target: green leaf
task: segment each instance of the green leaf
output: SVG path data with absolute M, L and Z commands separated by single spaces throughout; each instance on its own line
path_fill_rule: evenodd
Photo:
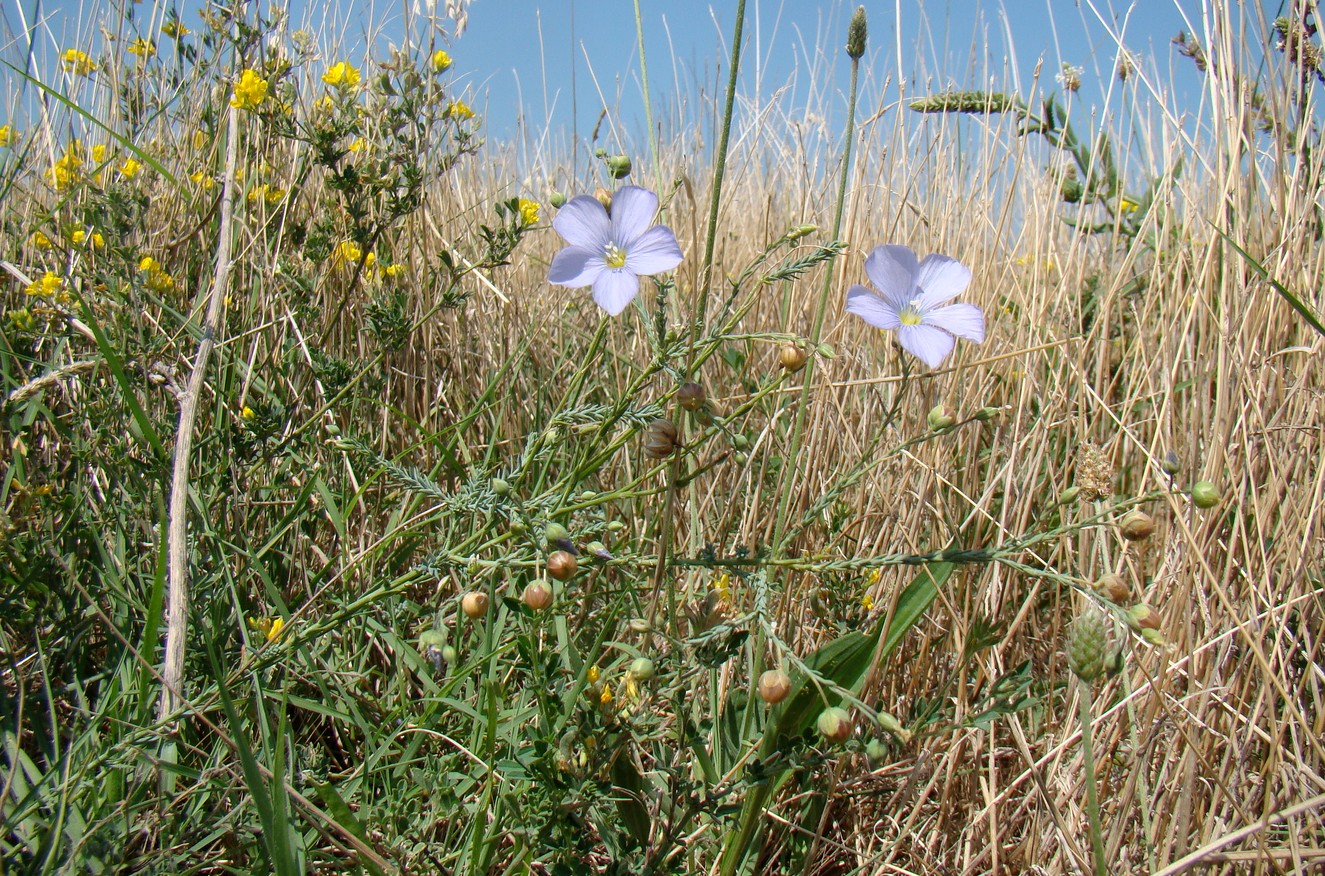
M 1230 235 L 1212 224 L 1216 232 L 1235 250 L 1247 261 L 1249 265 L 1277 291 L 1307 322 L 1317 332 L 1325 337 L 1325 325 L 1310 306 L 1304 302 L 1290 290 L 1271 276 L 1268 270 L 1264 265 L 1254 258 L 1235 242 Z

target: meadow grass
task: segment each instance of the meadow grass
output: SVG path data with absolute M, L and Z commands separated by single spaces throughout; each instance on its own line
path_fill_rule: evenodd
M 1322 639 L 1321 219 L 1316 35 L 1247 18 L 1243 7 L 1217 2 L 1197 52 L 1206 72 L 1199 107 L 1172 105 L 1153 59 L 1140 58 L 1094 117 L 1048 75 L 994 92 L 889 83 L 885 48 L 867 52 L 839 235 L 832 235 L 844 132 L 775 89 L 738 87 L 713 235 L 708 231 L 726 74 L 653 109 L 659 143 L 622 127 L 576 151 L 535 126 L 497 144 L 464 111 L 435 21 L 418 20 L 398 55 L 349 58 L 334 27 L 301 34 L 277 16 L 211 8 L 206 25 L 171 39 L 159 10 L 114 20 L 120 37 L 34 79 L 8 72 L 42 108 L 13 115 L 3 166 L 2 504 L 0 857 L 4 872 L 738 873 L 1301 872 L 1325 859 Z M 631 183 L 657 190 L 686 259 L 616 318 L 546 277 L 559 242 L 553 200 Z M 952 256 L 969 267 L 988 333 L 932 370 L 841 308 L 872 247 L 888 242 Z M 844 31 L 805 66 L 816 102 L 830 105 Z M 764 671 L 782 668 L 791 690 L 774 706 L 755 690 Z M 827 707 L 845 708 L 850 733 L 821 721 Z M 126 53 L 135 34 L 155 42 L 155 55 Z M 164 643 L 182 656 L 174 684 Z

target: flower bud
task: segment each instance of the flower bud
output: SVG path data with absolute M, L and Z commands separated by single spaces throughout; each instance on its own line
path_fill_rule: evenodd
M 853 15 L 849 24 L 848 35 L 846 46 L 847 54 L 853 59 L 858 59 L 864 55 L 867 39 L 867 24 L 865 6 L 859 6 Z
M 1194 485 L 1191 493 L 1193 502 L 1198 508 L 1207 509 L 1211 508 L 1218 504 L 1221 498 L 1220 491 L 1211 481 L 1201 480 Z
M 631 676 L 640 681 L 647 681 L 653 678 L 655 674 L 655 665 L 653 661 L 646 657 L 638 657 L 631 664 L 628 671 Z
M 803 224 L 795 226 L 788 231 L 785 239 L 788 241 L 795 241 L 807 236 L 817 230 L 817 226 L 812 224 Z
M 676 425 L 670 420 L 663 418 L 658 418 L 651 421 L 645 430 L 644 451 L 649 458 L 656 459 L 663 459 L 669 456 L 678 448 L 678 433 Z
M 749 441 L 748 437 L 742 434 L 737 434 L 732 437 L 732 444 L 734 449 L 738 451 L 743 451 L 748 449 L 749 445 Z
M 647 619 L 639 617 L 631 619 L 628 623 L 628 629 L 634 633 L 641 634 L 649 632 L 652 628 L 652 626 Z
M 1100 676 L 1104 672 L 1108 638 L 1108 632 L 1105 619 L 1096 609 L 1089 609 L 1075 619 L 1069 632 L 1067 655 L 1070 670 L 1082 681 L 1089 682 Z
M 1127 610 L 1126 621 L 1129 627 L 1135 631 L 1142 634 L 1147 630 L 1158 632 L 1161 626 L 1161 617 L 1153 607 L 1145 603 L 1138 603 Z
M 612 193 L 603 187 L 597 187 L 593 195 L 604 207 L 610 214 L 612 199 Z
M 463 596 L 461 602 L 461 608 L 464 614 L 472 620 L 479 619 L 487 613 L 490 601 L 486 593 L 479 591 L 470 591 Z
M 493 493 L 500 497 L 505 497 L 509 495 L 511 491 L 511 487 L 508 482 L 500 478 L 492 478 L 490 482 L 490 487 Z
M 677 400 L 681 407 L 689 411 L 697 411 L 707 402 L 706 392 L 702 386 L 693 382 L 689 382 L 682 385 L 677 392 Z
M 976 419 L 982 422 L 987 422 L 995 420 L 999 416 L 1001 412 L 999 408 L 990 406 L 986 406 L 980 408 L 975 415 Z
M 881 762 L 887 756 L 887 748 L 881 740 L 877 739 L 870 739 L 865 746 L 865 753 L 871 764 L 876 764 Z
M 818 731 L 829 743 L 841 743 L 850 738 L 854 728 L 852 719 L 847 711 L 839 707 L 829 707 L 819 714 L 816 724 Z
M 419 650 L 422 656 L 432 662 L 436 672 L 441 673 L 445 637 L 439 630 L 429 629 L 421 634 L 419 640 Z
M 567 580 L 576 574 L 578 564 L 575 556 L 568 552 L 559 550 L 549 555 L 546 565 L 548 573 L 554 578 L 560 581 Z
M 527 607 L 534 611 L 541 611 L 549 607 L 552 603 L 553 595 L 551 588 L 545 583 L 541 581 L 535 581 L 526 586 L 522 595 L 522 600 Z
M 458 653 L 454 646 L 446 645 L 441 650 L 441 658 L 448 664 L 454 665 L 458 658 Z
M 927 421 L 930 429 L 936 432 L 941 432 L 952 428 L 956 423 L 956 418 L 941 404 L 932 408 L 927 415 Z
M 785 371 L 793 373 L 802 369 L 806 363 L 808 357 L 805 351 L 797 345 L 792 343 L 786 343 L 779 349 L 779 364 Z
M 1092 589 L 1099 595 L 1117 605 L 1124 605 L 1131 597 L 1130 587 L 1120 575 L 1110 573 L 1101 577 L 1092 584 Z
M 775 704 L 780 702 L 787 697 L 791 689 L 791 679 L 787 672 L 781 669 L 771 669 L 762 673 L 759 679 L 757 688 L 759 695 L 766 703 Z
M 527 533 L 528 529 L 527 525 L 521 520 L 512 520 L 509 526 L 509 531 L 513 536 L 518 538 L 523 536 Z
M 1061 491 L 1058 496 L 1057 503 L 1061 505 L 1065 505 L 1074 503 L 1080 494 L 1080 487 L 1076 486 L 1071 486 Z
M 591 541 L 586 547 L 587 551 L 592 555 L 602 561 L 609 561 L 615 559 L 614 555 L 610 552 L 602 542 L 598 541 Z
M 1181 465 L 1176 453 L 1170 449 L 1165 455 L 1161 463 L 1161 469 L 1167 474 L 1171 476 L 1175 475 L 1180 471 Z
M 1126 513 L 1120 522 L 1119 527 L 1122 535 L 1129 541 L 1139 541 L 1147 538 L 1155 531 L 1155 524 L 1150 515 L 1138 509 L 1134 509 Z
M 554 209 L 560 209 L 566 202 L 566 196 L 560 192 L 553 192 L 549 198 L 549 202 Z
M 606 157 L 605 162 L 610 174 L 615 179 L 621 179 L 629 175 L 632 170 L 632 162 L 628 155 L 615 155 Z

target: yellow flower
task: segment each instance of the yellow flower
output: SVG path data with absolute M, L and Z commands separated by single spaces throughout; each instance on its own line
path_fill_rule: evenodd
M 152 57 L 156 52 L 156 48 L 153 42 L 139 36 L 133 40 L 127 48 L 128 52 L 144 59 Z
M 878 583 L 882 576 L 881 569 L 877 569 L 872 570 L 867 579 L 867 586 L 872 587 Z
M 265 201 L 269 205 L 275 205 L 286 195 L 285 190 L 279 187 L 271 186 L 266 183 L 261 183 L 247 194 L 247 199 L 249 203 L 256 203 L 260 199 Z
M 172 276 L 166 272 L 159 262 L 150 256 L 144 256 L 139 263 L 139 271 L 146 275 L 145 284 L 151 290 L 158 292 L 165 292 L 172 291 L 175 287 L 175 282 Z
M 861 605 L 864 610 L 868 612 L 873 610 L 875 604 L 872 595 L 866 593 L 861 600 Z
M 393 264 L 386 267 L 383 271 L 384 275 L 390 278 L 394 278 L 403 274 L 405 270 L 404 266 L 400 264 Z
M 322 80 L 326 83 L 342 90 L 351 88 L 357 85 L 361 79 L 360 71 L 346 61 L 340 61 L 334 65 L 322 76 Z
M 588 683 L 592 684 L 597 683 L 600 677 L 600 669 L 596 666 L 591 666 L 587 671 L 586 676 Z
M 102 163 L 106 160 L 107 150 L 106 144 L 94 144 L 91 149 L 91 156 L 94 163 Z
M 365 146 L 365 141 L 363 137 L 358 137 L 348 147 L 349 151 L 356 153 L 361 152 Z
M 540 206 L 537 202 L 524 199 L 520 199 L 518 203 L 518 207 L 522 222 L 525 226 L 532 226 L 538 223 L 540 216 L 539 214 Z
M 203 189 L 208 190 L 214 187 L 215 181 L 211 175 L 202 171 L 198 171 L 190 174 L 190 179 L 197 185 L 201 186 Z
M 153 272 L 161 270 L 159 262 L 150 256 L 145 256 L 140 260 L 139 267 L 140 272 Z
M 84 229 L 79 228 L 74 230 L 70 235 L 70 240 L 73 245 L 81 245 L 86 239 L 87 235 Z
M 275 641 L 280 635 L 285 624 L 283 619 L 279 617 L 271 618 L 247 618 L 246 622 L 250 629 L 263 635 L 267 643 Z
M 234 86 L 234 95 L 231 101 L 231 107 L 243 109 L 254 109 L 268 96 L 269 83 L 255 71 L 251 69 L 245 69 L 241 75 L 240 80 Z
M 352 240 L 345 240 L 338 245 L 333 255 L 333 261 L 335 265 L 352 267 L 358 265 L 362 259 L 365 269 L 370 270 L 376 265 L 375 253 L 369 252 L 365 257 L 360 246 Z
M 63 288 L 65 283 L 64 279 L 50 271 L 46 271 L 44 276 L 33 282 L 26 289 L 26 295 L 42 298 L 57 297 Z
M 1122 198 L 1119 204 L 1119 208 L 1122 212 L 1133 213 L 1139 209 L 1139 204 L 1127 198 Z
M 70 48 L 65 50 L 61 56 L 62 66 L 68 72 L 72 72 L 78 75 L 89 75 L 95 68 L 95 64 L 87 54 L 74 48 Z
M 190 33 L 190 29 L 185 26 L 177 20 L 173 20 L 165 23 L 162 27 L 162 32 L 169 37 L 177 39 Z
M 453 120 L 460 121 L 471 119 L 475 116 L 474 112 L 468 105 L 461 101 L 453 101 L 448 106 L 446 110 L 446 115 Z
M 245 420 L 252 420 L 256 415 L 253 409 L 249 405 L 244 405 L 240 412 L 240 417 Z
M 7 147 L 13 144 L 19 137 L 18 133 L 11 126 L 7 124 L 0 127 L 0 147 Z
M 195 130 L 191 136 L 192 148 L 196 151 L 200 151 L 208 145 L 209 140 L 206 132 L 199 130 Z
M 93 247 L 98 249 L 105 247 L 105 238 L 98 232 L 94 231 L 91 236 L 91 239 Z
M 10 311 L 6 314 L 10 324 L 15 330 L 22 332 L 31 332 L 35 326 L 36 321 L 30 310 L 25 308 L 15 311 Z
M 142 164 L 133 158 L 129 158 L 123 162 L 119 169 L 120 174 L 127 179 L 131 179 L 135 177 L 142 168 Z
M 613 699 L 613 695 L 608 687 L 604 687 L 600 695 L 599 700 L 602 705 L 607 705 L 611 703 Z
M 38 248 L 46 250 L 53 248 L 54 245 L 51 239 L 43 232 L 39 230 L 33 232 L 29 239 L 31 243 Z
M 80 177 L 83 163 L 81 142 L 75 140 L 70 143 L 65 152 L 55 163 L 48 173 L 57 190 L 64 190 L 73 185 Z
M 453 62 L 451 56 L 445 51 L 439 49 L 432 54 L 431 59 L 431 65 L 434 72 L 439 73 L 443 72 L 451 67 Z

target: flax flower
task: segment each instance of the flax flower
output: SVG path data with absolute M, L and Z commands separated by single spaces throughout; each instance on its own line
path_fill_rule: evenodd
M 577 196 L 564 205 L 553 220 L 553 227 L 569 244 L 554 257 L 548 272 L 548 282 L 573 288 L 592 286 L 594 300 L 611 315 L 618 315 L 638 293 L 639 276 L 656 274 L 674 269 L 684 258 L 675 235 L 667 226 L 651 224 L 658 207 L 658 197 L 653 193 L 637 186 L 625 186 L 614 194 L 610 214 L 598 200 L 589 196 Z
M 979 343 L 984 341 L 984 313 L 973 304 L 947 304 L 967 287 L 972 275 L 968 268 L 950 257 L 932 253 L 920 262 L 909 247 L 897 245 L 877 246 L 866 260 L 865 272 L 879 291 L 856 284 L 848 290 L 846 310 L 859 316 L 872 326 L 897 332 L 897 339 L 903 348 L 932 368 L 936 367 L 952 352 L 957 337 Z

